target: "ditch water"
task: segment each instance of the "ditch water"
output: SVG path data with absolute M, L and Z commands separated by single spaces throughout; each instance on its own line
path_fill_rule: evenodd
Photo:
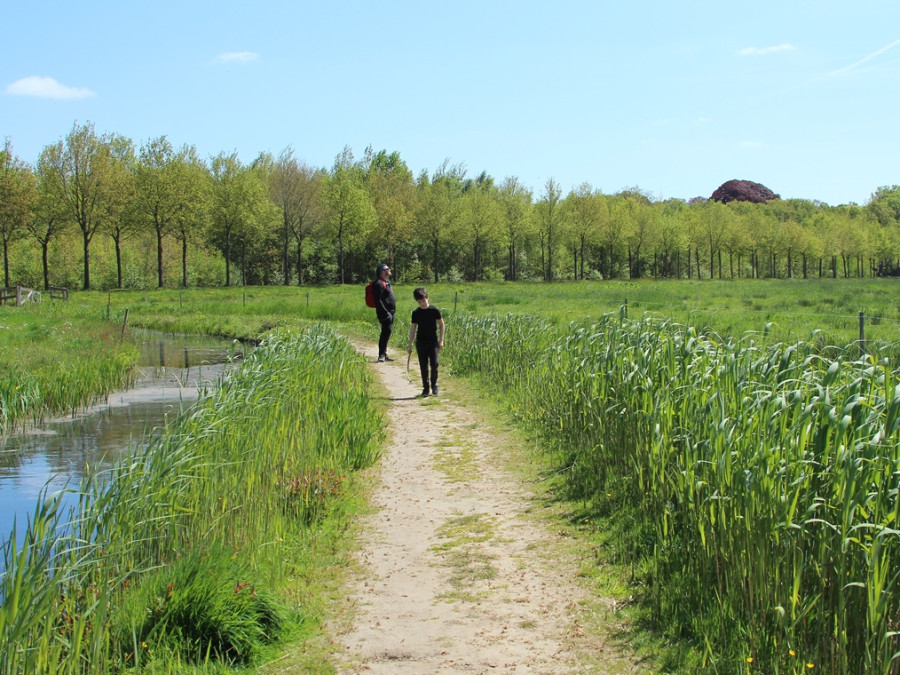
M 20 546 L 22 534 L 37 505 L 42 491 L 52 494 L 66 487 L 77 488 L 87 473 L 97 474 L 116 465 L 123 459 L 147 446 L 154 433 L 197 401 L 200 390 L 212 388 L 231 363 L 242 357 L 245 347 L 222 340 L 204 337 L 163 335 L 139 332 L 140 346 L 139 374 L 132 389 L 111 393 L 106 400 L 74 415 L 52 419 L 24 431 L 0 437 L 0 543 L 8 539 L 15 520 Z M 63 508 L 77 504 L 76 495 L 66 494 L 63 500 Z

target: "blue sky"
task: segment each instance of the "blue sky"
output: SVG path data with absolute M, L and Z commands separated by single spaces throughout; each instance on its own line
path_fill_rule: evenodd
M 514 175 L 538 197 L 551 177 L 567 192 L 584 181 L 608 194 L 636 186 L 657 199 L 707 197 L 724 181 L 735 178 L 760 182 L 785 198 L 815 199 L 830 204 L 865 203 L 878 186 L 900 184 L 900 3 L 895 0 L 832 1 L 764 0 L 754 3 L 631 1 L 401 2 L 145 1 L 85 3 L 17 0 L 5 6 L 0 47 L 0 137 L 11 137 L 14 151 L 29 163 L 78 123 L 93 122 L 98 132 L 116 132 L 141 143 L 164 134 L 176 145 L 194 144 L 203 157 L 234 151 L 247 163 L 264 150 L 276 155 L 288 145 L 310 165 L 328 167 L 346 145 L 359 157 L 367 146 L 399 152 L 414 173 L 435 170 L 444 160 L 465 165 L 470 177 L 485 171 L 499 180 Z

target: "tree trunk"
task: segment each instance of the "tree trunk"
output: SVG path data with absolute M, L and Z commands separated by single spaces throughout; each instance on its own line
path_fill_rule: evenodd
M 49 290 L 49 267 L 48 258 L 49 240 L 41 242 L 42 246 L 42 258 L 44 282 L 44 290 Z
M 283 274 L 284 276 L 283 285 L 288 286 L 290 285 L 290 264 L 289 241 L 289 231 L 287 227 L 285 227 L 284 236 L 284 242 L 283 255 L 284 265 Z
M 83 229 L 83 258 L 84 262 L 83 279 L 83 290 L 90 290 L 90 258 L 89 253 L 90 237 L 87 231 Z
M 231 287 L 230 261 L 231 253 L 231 249 L 230 232 L 226 232 L 225 252 L 226 276 L 226 287 Z
M 183 279 L 182 284 L 183 288 L 188 288 L 187 252 L 188 247 L 186 235 L 182 240 L 182 275 Z
M 123 288 L 122 258 L 121 251 L 121 247 L 119 239 L 115 238 L 114 240 L 115 244 L 115 250 L 117 269 L 117 288 L 122 291 Z
M 241 286 L 247 286 L 246 261 L 246 242 L 242 240 L 241 245 Z
M 305 268 L 303 262 L 303 241 L 298 239 L 297 246 L 297 259 L 298 281 L 298 286 L 302 286 L 305 282 L 304 275 Z
M 432 245 L 433 251 L 433 268 L 434 282 L 437 283 L 439 282 L 439 270 L 438 266 L 439 250 L 439 244 L 437 239 L 433 239 Z
M 5 287 L 9 288 L 10 286 L 9 261 L 8 260 L 8 243 L 6 239 L 4 239 L 3 245 L 4 269 Z
M 162 231 L 160 227 L 156 227 L 157 243 L 157 258 L 158 280 L 158 288 L 163 288 L 164 284 L 163 267 L 163 248 Z

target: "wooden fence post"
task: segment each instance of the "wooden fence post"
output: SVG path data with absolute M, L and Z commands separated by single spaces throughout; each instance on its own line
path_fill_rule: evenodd
M 859 314 L 859 345 L 862 357 L 865 357 L 867 352 L 866 347 L 864 331 L 864 327 L 865 317 L 864 312 L 860 311 Z

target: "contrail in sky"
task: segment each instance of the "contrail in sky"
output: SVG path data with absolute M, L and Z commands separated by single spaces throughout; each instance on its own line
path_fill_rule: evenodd
M 868 55 L 854 63 L 829 73 L 829 76 L 834 76 L 842 74 L 856 68 L 862 64 L 868 61 L 900 44 L 900 38 Z

